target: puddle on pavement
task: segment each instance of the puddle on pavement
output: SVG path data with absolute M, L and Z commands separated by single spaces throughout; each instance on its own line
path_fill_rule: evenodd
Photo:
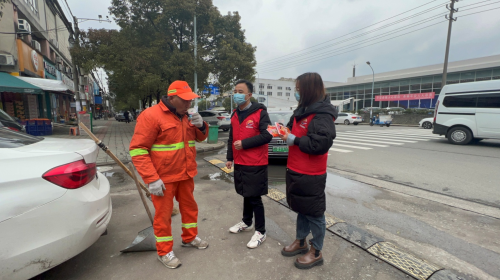
M 125 181 L 124 174 L 120 172 L 103 172 L 102 174 L 107 177 L 115 179 L 117 182 L 118 183 L 123 183 Z
M 228 183 L 232 184 L 233 182 L 233 177 L 224 172 L 216 172 L 218 173 L 209 174 L 200 178 L 203 180 L 216 181 L 220 181 L 222 180 Z

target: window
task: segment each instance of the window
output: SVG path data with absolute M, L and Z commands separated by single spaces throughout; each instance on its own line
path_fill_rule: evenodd
M 489 70 L 480 71 L 476 72 L 476 81 L 480 81 L 491 80 L 492 75 L 492 71 L 491 69 Z
M 268 85 L 267 88 L 268 89 L 272 89 L 272 85 Z
M 280 86 L 279 85 L 277 89 L 279 90 L 282 90 L 282 87 Z
M 286 96 L 290 96 L 290 92 L 286 92 Z
M 259 95 L 264 95 L 264 91 L 259 91 Z
M 278 96 L 282 96 L 282 92 L 278 92 L 277 95 Z
M 272 92 L 267 92 L 268 97 L 269 96 L 272 96 Z
M 448 96 L 444 98 L 443 104 L 445 107 L 449 107 L 451 108 L 455 107 L 468 108 L 474 108 L 476 107 L 477 97 L 476 95 L 472 95 L 468 94 L 469 95 Z
M 35 0 L 24 0 L 24 2 L 28 5 L 32 12 L 38 15 L 38 9 L 37 2 L 39 1 Z
M 291 90 L 291 87 L 286 87 L 286 90 Z
M 493 94 L 484 94 L 478 95 L 477 106 L 479 108 L 500 108 L 500 93 L 495 93 Z

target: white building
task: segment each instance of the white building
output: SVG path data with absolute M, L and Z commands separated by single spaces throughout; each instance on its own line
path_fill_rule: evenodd
M 289 78 L 281 78 L 277 80 L 269 79 L 256 79 L 254 86 L 254 97 L 261 103 L 262 103 L 268 107 L 270 111 L 273 110 L 290 110 L 290 108 L 297 105 L 294 95 L 295 89 L 295 79 Z M 324 81 L 325 88 L 334 86 L 340 84 L 336 82 L 330 82 Z

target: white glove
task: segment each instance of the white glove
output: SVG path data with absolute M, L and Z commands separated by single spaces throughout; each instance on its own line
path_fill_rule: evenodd
M 193 114 L 191 118 L 191 123 L 195 126 L 199 128 L 201 128 L 203 125 L 203 120 L 200 114 L 196 112 L 196 113 Z
M 164 196 L 163 191 L 164 190 L 166 190 L 164 184 L 161 179 L 151 183 L 148 185 L 150 193 L 157 196 Z

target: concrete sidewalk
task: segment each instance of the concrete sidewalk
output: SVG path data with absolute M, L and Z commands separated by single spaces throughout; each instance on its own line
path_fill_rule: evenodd
M 104 144 L 108 146 L 109 150 L 119 158 L 122 162 L 126 163 L 131 161 L 131 158 L 129 154 L 129 147 L 132 136 L 134 132 L 136 122 L 127 123 L 123 122 L 119 122 L 113 119 L 108 120 L 93 120 L 93 132 Z M 86 135 L 73 136 L 68 134 L 71 126 L 67 125 L 57 125 L 53 127 L 53 135 L 45 136 L 48 138 L 85 139 L 90 139 L 90 137 Z M 205 142 L 200 143 L 196 143 L 196 149 L 198 153 L 210 151 L 222 148 L 226 144 L 220 141 L 216 144 L 209 144 Z M 101 150 L 99 153 L 97 161 L 97 165 L 102 165 L 113 164 L 115 163 L 106 153 Z
M 197 160 L 199 173 L 195 180 L 195 189 L 194 193 L 199 209 L 199 236 L 209 242 L 210 247 L 205 250 L 181 247 L 181 218 L 179 214 L 172 218 L 175 255 L 183 262 L 181 267 L 174 270 L 166 268 L 159 262 L 155 251 L 128 253 L 119 253 L 133 241 L 139 231 L 151 226 L 132 180 L 116 166 L 104 173 L 108 178 L 112 187 L 113 212 L 107 235 L 102 237 L 91 247 L 77 256 L 41 275 L 43 279 L 220 279 L 335 279 L 339 280 L 366 279 L 382 280 L 389 279 L 410 279 L 404 273 L 337 236 L 327 233 L 323 253 L 325 264 L 307 271 L 294 268 L 294 258 L 283 257 L 280 252 L 283 246 L 294 240 L 296 214 L 265 196 L 263 197 L 266 213 L 267 240 L 257 249 L 248 249 L 246 245 L 254 232 L 235 234 L 228 233 L 228 228 L 241 220 L 243 201 L 242 197 L 236 194 L 230 177 L 203 160 L 201 155 Z M 148 202 L 152 210 L 152 204 Z

